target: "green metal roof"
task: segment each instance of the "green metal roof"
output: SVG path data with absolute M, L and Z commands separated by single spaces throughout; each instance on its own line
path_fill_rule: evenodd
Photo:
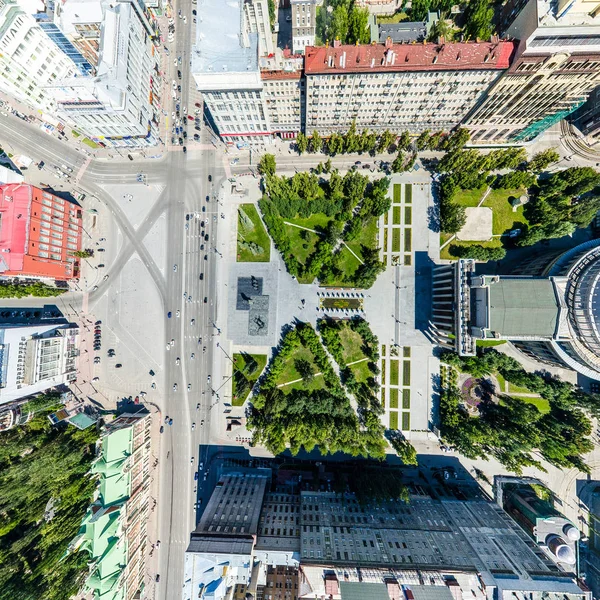
M 342 600 L 390 600 L 386 585 L 382 583 L 368 583 L 346 582 L 341 581 L 340 584 L 340 591 Z
M 501 278 L 498 282 L 489 284 L 490 329 L 505 338 L 524 336 L 552 337 L 556 330 L 559 310 L 552 281 L 548 279 L 518 278 Z
M 131 453 L 131 449 L 133 434 L 133 427 L 122 428 L 102 437 L 102 453 L 104 460 L 108 463 L 125 458 Z

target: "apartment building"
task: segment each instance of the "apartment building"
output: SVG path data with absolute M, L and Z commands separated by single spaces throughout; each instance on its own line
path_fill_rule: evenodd
M 409 503 L 399 500 L 361 502 L 352 494 L 302 490 L 294 493 L 272 490 L 270 469 L 239 469 L 222 475 L 186 551 L 183 599 L 190 600 L 207 591 L 211 600 L 242 600 L 250 596 L 264 600 L 330 599 L 335 600 L 460 600 L 467 597 L 476 600 L 508 600 L 516 598 L 566 600 L 591 600 L 591 593 L 579 587 L 572 569 L 571 553 L 564 551 L 568 541 L 558 542 L 564 528 L 568 540 L 574 539 L 575 526 L 568 522 L 549 542 L 535 543 L 499 505 L 476 496 L 465 500 L 448 499 L 436 500 L 421 491 L 411 494 Z
M 147 584 L 146 563 L 148 550 L 147 525 L 150 508 L 151 415 L 144 409 L 136 413 L 122 414 L 104 428 L 99 443 L 98 456 L 92 467 L 92 472 L 98 475 L 99 482 L 95 499 L 84 518 L 78 534 L 69 547 L 70 551 L 86 551 L 90 554 L 89 573 L 84 586 L 85 590 L 104 600 L 131 600 L 139 598 Z
M 64 78 L 48 90 L 56 104 L 58 116 L 67 121 L 91 138 L 101 143 L 122 146 L 152 146 L 158 141 L 158 108 L 161 90 L 160 80 L 152 39 L 154 32 L 143 11 L 135 1 L 122 1 L 114 4 L 106 1 L 101 3 L 102 13 L 101 23 L 88 22 L 91 39 L 100 30 L 97 60 L 94 77 Z M 88 55 L 93 56 L 93 44 L 85 46 L 84 42 L 92 41 L 80 36 L 77 42 L 82 49 L 87 48 Z M 66 23 L 69 13 L 64 7 L 57 17 Z M 94 8 L 90 17 L 98 18 Z M 65 7 L 72 0 L 67 0 Z
M 13 0 L 0 0 L 0 90 L 35 109 L 53 112 L 55 105 L 52 96 L 46 92 L 46 86 L 51 85 L 66 77 L 72 77 L 82 74 L 77 65 L 56 44 L 36 22 L 34 18 Z
M 0 276 L 19 276 L 31 278 L 49 278 L 57 280 L 67 280 L 79 276 L 79 260 L 72 254 L 81 249 L 82 217 L 80 207 L 47 191 L 28 184 L 19 183 L 0 185 Z
M 515 59 L 505 74 L 492 86 L 466 120 L 465 125 L 471 130 L 471 142 L 486 144 L 529 141 L 574 111 L 586 101 L 590 94 L 600 83 L 600 3 L 587 1 L 555 2 L 548 0 L 516 0 L 506 6 L 503 19 L 504 38 L 520 40 Z
M 316 16 L 317 6 L 322 5 L 322 0 L 291 0 L 292 50 L 294 54 L 304 54 L 306 46 L 314 46 L 316 38 Z
M 458 125 L 477 104 L 485 92 L 508 68 L 516 47 L 514 42 L 505 41 L 429 44 L 394 44 L 389 38 L 386 43 L 363 46 L 340 45 L 338 41 L 331 47 L 307 47 L 304 66 L 306 81 L 305 127 L 307 132 L 317 131 L 325 137 L 335 132 L 346 132 L 354 120 L 359 129 L 420 132 L 424 130 L 448 130 Z

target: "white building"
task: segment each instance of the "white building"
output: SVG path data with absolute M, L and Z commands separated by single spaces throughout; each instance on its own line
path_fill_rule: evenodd
M 244 31 L 248 34 L 254 33 L 258 35 L 258 50 L 260 56 L 271 55 L 274 51 L 273 36 L 271 28 L 268 5 L 268 0 L 243 0 L 244 22 Z
M 303 54 L 306 46 L 315 46 L 316 30 L 316 9 L 318 5 L 322 4 L 322 0 L 291 0 L 292 20 L 292 50 L 294 54 Z
M 488 92 L 482 102 L 468 118 L 466 124 L 471 131 L 471 141 L 485 143 L 524 142 L 531 139 L 581 106 L 600 83 L 600 2 L 586 0 L 562 0 L 556 3 L 549 0 L 518 0 L 505 6 L 503 22 L 504 37 L 520 40 L 516 58 L 510 68 Z
M 357 45 L 340 45 L 338 41 L 331 47 L 311 47 L 306 49 L 305 62 L 306 88 L 305 128 L 308 133 L 316 130 L 322 135 L 347 131 L 354 120 L 360 129 L 420 132 L 424 130 L 448 130 L 458 125 L 480 99 L 489 86 L 508 68 L 516 43 L 503 41 L 435 44 L 393 44 L 389 38 L 385 44 Z
M 77 326 L 40 323 L 34 326 L 14 325 L 3 325 L 0 331 L 0 404 L 10 402 L 21 398 L 40 393 L 50 388 L 69 383 L 77 378 L 76 359 L 78 355 L 79 333 Z
M 123 146 L 154 145 L 158 137 L 158 124 L 154 105 L 159 99 L 160 82 L 151 39 L 153 31 L 139 5 L 132 1 L 123 1 L 112 4 L 106 1 L 102 3 L 103 16 L 100 31 L 100 43 L 95 76 L 63 79 L 50 90 L 56 101 L 58 115 L 95 140 Z
M 75 64 L 38 25 L 33 17 L 12 0 L 0 0 L 0 90 L 36 109 L 44 111 L 53 111 L 55 107 L 52 97 L 47 93 L 45 87 L 54 84 L 63 78 L 79 76 L 80 72 Z

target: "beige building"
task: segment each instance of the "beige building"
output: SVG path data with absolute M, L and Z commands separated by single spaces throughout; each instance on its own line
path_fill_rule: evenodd
M 315 45 L 316 27 L 316 14 L 317 6 L 322 4 L 322 0 L 291 0 L 292 36 L 292 50 L 294 54 L 303 54 L 306 47 Z
M 510 68 L 492 87 L 479 105 L 468 117 L 465 124 L 471 130 L 471 141 L 485 143 L 524 142 L 530 140 L 581 106 L 600 83 L 600 5 L 597 1 L 565 0 L 555 4 L 547 0 L 530 0 L 509 3 L 505 9 L 503 19 L 504 37 L 520 40 L 516 58 Z
M 416 44 L 394 44 L 388 39 L 387 43 L 364 46 L 341 45 L 336 42 L 333 47 L 307 47 L 305 61 L 306 91 L 305 128 L 308 133 L 316 130 L 326 136 L 334 132 L 345 132 L 355 120 L 358 129 L 384 130 L 420 132 L 424 130 L 448 130 L 458 125 L 477 104 L 484 93 L 508 68 L 516 46 L 514 42 L 499 41 L 474 43 Z

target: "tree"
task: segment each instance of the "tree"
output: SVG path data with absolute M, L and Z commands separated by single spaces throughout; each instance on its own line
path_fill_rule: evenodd
M 385 151 L 389 151 L 389 147 L 394 143 L 395 139 L 395 135 L 390 132 L 389 130 L 385 130 L 380 136 L 378 141 L 377 150 L 380 154 Z
M 465 20 L 464 31 L 469 40 L 489 40 L 493 32 L 493 23 L 494 11 L 492 6 L 488 0 L 473 0 L 467 4 L 464 15 Z
M 453 29 L 446 19 L 445 13 L 441 13 L 439 17 L 435 22 L 432 27 L 428 36 L 428 40 L 432 42 L 437 43 L 440 38 L 444 38 L 446 42 L 451 42 L 453 38 Z
M 402 435 L 400 431 L 395 432 L 397 433 L 391 435 L 390 443 L 398 455 L 401 461 L 406 465 L 411 465 L 415 466 L 418 464 L 417 457 L 417 452 L 410 442 Z
M 308 146 L 308 138 L 301 132 L 299 132 L 296 139 L 296 143 L 299 154 L 302 155 L 307 150 Z
M 454 152 L 462 149 L 469 140 L 470 136 L 468 129 L 464 128 L 458 128 L 453 132 L 449 135 L 446 141 L 445 148 L 447 152 Z
M 431 4 L 431 0 L 413 0 L 410 11 L 412 21 L 422 21 L 426 20 Z
M 305 383 L 310 383 L 314 377 L 314 373 L 312 365 L 308 360 L 304 359 L 298 359 L 294 361 L 294 366 L 301 377 Z
M 528 170 L 536 172 L 539 172 L 544 170 L 551 164 L 559 161 L 560 157 L 558 153 L 555 148 L 551 148 L 544 151 L 535 154 L 531 160 L 527 165 Z
M 273 31 L 274 25 L 277 20 L 276 17 L 276 10 L 275 1 L 273 0 L 268 0 L 268 4 L 269 16 L 271 31 Z
M 258 164 L 258 172 L 263 176 L 267 177 L 275 175 L 276 169 L 276 164 L 275 155 L 266 153 L 268 154 L 263 155 L 263 156 Z
M 349 129 L 344 136 L 344 153 L 352 153 L 356 152 L 360 150 L 360 143 L 359 138 L 356 131 L 356 124 L 354 120 Z
M 310 138 L 310 146 L 311 152 L 316 153 L 320 152 L 322 148 L 323 142 L 322 144 L 322 139 L 319 134 L 317 130 L 314 130 Z
M 74 251 L 70 253 L 73 257 L 85 259 L 90 257 L 93 255 L 93 251 L 90 249 L 84 249 L 86 250 L 82 250 Z
M 404 170 L 405 157 L 401 150 L 400 152 L 399 150 L 398 154 L 394 160 L 391 165 L 391 169 L 393 173 L 397 173 L 405 171 Z
M 452 244 L 449 250 L 450 254 L 458 258 L 468 258 L 483 261 L 498 261 L 503 259 L 506 254 L 506 250 L 501 247 L 486 247 L 479 244 L 467 245 Z
M 537 179 L 536 175 L 527 171 L 513 171 L 497 177 L 491 186 L 496 189 L 507 189 L 530 188 L 536 183 Z
M 418 150 L 420 151 L 424 150 L 427 146 L 429 141 L 430 131 L 429 130 L 425 130 L 424 132 L 420 134 L 416 141 L 416 145 Z
M 348 18 L 348 31 L 346 39 L 346 43 L 350 44 L 365 43 L 370 43 L 370 34 L 368 26 L 369 12 L 367 7 L 363 8 L 359 7 L 353 2 Z
M 324 164 L 324 172 L 326 173 L 330 173 L 332 169 L 332 164 L 331 159 L 328 158 L 326 162 Z
M 336 133 L 333 133 L 330 137 L 327 143 L 327 149 L 329 154 L 334 155 L 343 152 L 345 143 L 343 137 Z
M 409 150 L 409 149 L 411 145 L 411 139 L 410 135 L 407 131 L 403 131 L 401 135 L 399 136 L 397 144 L 399 150 L 405 151 Z

